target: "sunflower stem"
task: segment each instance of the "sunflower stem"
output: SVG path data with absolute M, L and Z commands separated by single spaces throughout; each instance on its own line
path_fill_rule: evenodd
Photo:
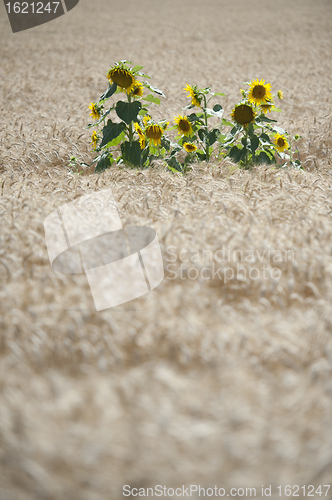
M 208 127 L 207 116 L 206 107 L 207 109 L 207 103 L 205 94 L 203 95 L 204 103 L 204 116 L 206 133 L 205 140 L 205 157 L 207 162 L 209 162 L 210 157 L 209 152 L 209 145 L 207 142 Z
M 133 122 L 131 121 L 130 120 L 128 134 L 129 142 L 132 143 L 133 141 Z M 127 94 L 128 102 L 131 103 L 131 93 Z
M 248 138 L 248 131 L 246 127 L 245 139 L 246 137 L 246 147 L 245 145 L 246 149 L 245 162 L 245 166 L 246 168 L 248 164 L 248 160 L 249 152 L 247 148 Z

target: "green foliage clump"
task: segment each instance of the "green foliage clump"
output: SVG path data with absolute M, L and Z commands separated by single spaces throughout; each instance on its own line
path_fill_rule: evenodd
M 95 121 L 87 126 L 94 129 L 91 139 L 92 148 L 97 154 L 93 162 L 96 172 L 101 172 L 115 164 L 135 168 L 147 168 L 157 159 L 164 160 L 170 171 L 184 173 L 188 172 L 191 163 L 202 161 L 209 162 L 214 153 L 218 157 L 228 157 L 241 167 L 246 168 L 262 164 L 277 164 L 278 157 L 283 162 L 280 166 L 302 167 L 299 159 L 294 159 L 292 148 L 292 138 L 285 130 L 277 125 L 277 121 L 267 116 L 270 112 L 281 112 L 275 105 L 275 99 L 283 100 L 283 93 L 279 90 L 276 95 L 272 94 L 271 85 L 263 80 L 253 80 L 244 84 L 249 86 L 247 90 L 240 89 L 242 99 L 234 106 L 229 121 L 223 117 L 224 110 L 220 103 L 209 104 L 218 96 L 224 97 L 223 93 L 211 91 L 210 87 L 201 88 L 187 84 L 184 89 L 191 101 L 189 105 L 182 109 L 182 113 L 174 117 L 174 125 L 168 130 L 176 130 L 177 136 L 172 140 L 165 136 L 165 132 L 169 124 L 166 120 L 154 121 L 148 108 L 153 104 L 160 104 L 160 97 L 165 97 L 162 91 L 142 79 L 150 77 L 142 72 L 143 67 L 138 65 L 131 68 L 129 60 L 115 63 L 107 73 L 109 84 L 108 88 L 100 97 L 98 101 L 89 106 L 91 116 Z M 118 94 L 124 94 L 124 99 L 118 99 L 110 105 L 108 100 Z M 223 131 L 223 127 L 231 127 L 227 133 Z M 293 140 L 298 140 L 301 136 L 295 135 Z M 193 110 L 189 115 L 187 110 Z

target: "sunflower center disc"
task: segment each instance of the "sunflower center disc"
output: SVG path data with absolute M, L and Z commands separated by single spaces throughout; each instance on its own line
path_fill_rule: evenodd
M 133 82 L 133 78 L 130 74 L 126 74 L 119 71 L 117 72 L 115 72 L 111 77 L 114 82 L 121 87 L 126 89 L 130 87 L 131 86 Z
M 151 139 L 153 139 L 157 140 L 161 138 L 161 134 L 162 135 L 160 130 L 159 127 L 157 127 L 151 126 L 153 127 L 149 127 L 146 131 L 146 135 Z
M 253 97 L 256 98 L 260 99 L 264 97 L 266 92 L 265 87 L 261 85 L 256 85 L 253 90 Z
M 234 117 L 236 121 L 240 124 L 244 125 L 251 122 L 252 121 L 254 117 L 253 112 L 251 107 L 246 105 L 241 105 L 236 108 L 234 113 Z
M 180 120 L 179 125 L 179 126 L 181 130 L 186 132 L 190 130 L 190 125 L 187 121 L 183 120 Z

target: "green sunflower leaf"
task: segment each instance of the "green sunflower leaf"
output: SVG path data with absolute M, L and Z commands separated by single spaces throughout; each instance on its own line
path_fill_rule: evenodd
M 145 77 L 150 79 L 151 77 L 148 75 L 140 71 L 137 71 L 137 74 L 142 77 Z
M 106 144 L 106 147 L 109 148 L 116 146 L 125 138 L 126 133 L 124 130 L 119 136 L 113 139 L 113 140 Z
M 142 65 L 137 65 L 133 67 L 131 71 L 133 72 L 137 72 L 141 70 L 143 67 Z
M 249 138 L 248 138 L 244 136 L 243 138 L 242 136 L 241 143 L 242 143 L 244 147 L 249 149 L 250 142 Z
M 98 162 L 95 168 L 95 173 L 100 173 L 107 169 L 111 166 L 115 159 L 111 156 L 113 155 L 107 151 L 95 159 L 95 161 L 99 161 Z
M 236 138 L 237 137 L 232 137 L 228 139 L 226 138 L 228 137 L 226 137 L 223 142 L 223 146 L 226 148 L 227 148 L 232 145 L 235 142 Z
M 132 103 L 122 101 L 118 101 L 116 105 L 116 112 L 119 118 L 129 125 L 131 121 L 135 121 L 140 110 L 142 106 L 140 102 L 138 101 L 130 102 Z
M 241 131 L 242 127 L 241 125 L 235 125 L 232 129 L 228 134 L 226 138 L 226 140 L 230 139 L 234 137 Z
M 202 128 L 198 130 L 198 135 L 201 141 L 205 142 L 206 138 L 206 137 L 208 133 L 206 130 L 207 129 Z
M 250 149 L 253 155 L 254 155 L 259 145 L 259 139 L 258 137 L 254 135 L 254 136 L 250 138 Z
M 172 170 L 174 169 L 175 171 L 183 173 L 182 172 L 182 167 L 178 160 L 173 156 L 172 156 L 166 160 L 166 161 L 168 165 L 171 169 Z
M 160 103 L 160 99 L 156 97 L 154 97 L 154 96 L 150 94 L 145 97 L 143 97 L 144 100 L 150 102 L 152 102 L 159 105 Z
M 159 89 L 150 85 L 150 84 L 147 83 L 149 82 L 145 82 L 144 85 L 148 88 L 155 93 L 164 97 L 166 97 L 163 92 Z
M 109 87 L 107 91 L 103 94 L 101 96 L 99 99 L 99 101 L 106 99 L 110 97 L 116 92 L 117 88 L 117 84 L 114 82 L 111 84 L 109 84 Z
M 257 119 L 256 121 L 257 123 L 261 122 L 270 123 L 277 122 L 277 120 L 274 120 L 269 118 L 264 115 L 265 116 L 260 115 Z
M 220 107 L 220 109 L 217 108 L 217 110 L 209 108 L 205 108 L 204 110 L 207 115 L 212 117 L 213 116 L 221 118 L 223 114 L 223 110 L 221 106 L 219 105 L 215 105 L 214 108 L 216 107 Z
M 270 144 L 271 144 L 271 141 L 268 135 L 269 134 L 263 133 L 260 136 L 260 138 L 261 140 Z
M 139 116 L 143 116 L 148 113 L 148 109 L 146 108 L 141 108 L 141 109 L 138 114 Z
M 194 113 L 191 114 L 187 117 L 189 121 L 194 123 L 197 122 L 203 124 L 203 120 L 202 122 L 201 117 Z M 203 115 L 201 114 L 200 114 L 201 116 Z
M 247 129 L 247 135 L 248 133 L 249 137 L 253 137 L 255 135 L 254 132 L 254 125 L 253 123 L 249 123 L 249 126 L 248 124 L 246 131 Z
M 215 112 L 215 116 L 222 118 L 224 111 L 221 105 L 219 104 L 217 104 L 213 106 L 213 111 Z
M 121 146 L 122 156 L 124 161 L 135 166 L 140 166 L 141 164 L 141 153 L 142 151 L 140 145 L 138 141 L 136 141 L 130 142 L 126 141 L 121 144 Z
M 161 146 L 167 151 L 171 150 L 170 149 L 170 140 L 169 140 L 164 137 L 162 137 L 161 140 Z
M 204 161 L 206 158 L 206 153 L 202 150 L 196 150 L 196 154 L 198 157 L 200 161 Z
M 214 129 L 208 133 L 207 138 L 207 143 L 211 146 L 215 143 L 220 134 L 220 133 L 219 129 Z
M 270 155 L 268 155 L 266 151 L 260 151 L 256 154 L 255 159 L 255 163 L 260 164 L 262 164 L 267 163 L 268 165 L 272 164 L 272 159 Z
M 222 120 L 222 124 L 225 126 L 235 127 L 234 126 L 234 124 L 230 122 L 223 118 Z
M 141 163 L 143 166 L 147 162 L 149 154 L 149 147 L 147 146 L 141 153 Z
M 235 144 L 230 150 L 228 156 L 232 159 L 237 163 L 241 163 L 239 162 L 245 157 L 246 153 L 246 148 L 237 146 Z
M 125 123 L 121 122 L 122 123 L 114 123 L 110 120 L 108 120 L 107 124 L 103 129 L 103 136 L 101 144 L 99 146 L 100 148 L 106 145 L 112 141 L 120 135 L 126 128 L 126 127 Z

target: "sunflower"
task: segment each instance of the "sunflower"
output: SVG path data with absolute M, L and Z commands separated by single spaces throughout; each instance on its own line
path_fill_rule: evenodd
M 265 104 L 261 104 L 260 107 L 261 111 L 266 114 L 267 112 L 271 112 L 273 108 L 273 103 L 267 103 Z
M 130 71 L 126 69 L 115 66 L 108 71 L 107 77 L 109 80 L 117 84 L 121 88 L 126 90 L 128 94 L 137 86 L 138 82 Z
M 231 114 L 232 118 L 239 124 L 244 126 L 245 127 L 250 123 L 254 122 L 255 116 L 255 112 L 252 107 L 252 106 L 245 104 L 240 104 L 236 106 L 235 107 Z
M 91 139 L 91 144 L 92 144 L 94 148 L 96 148 L 98 140 L 98 136 L 95 130 L 92 134 Z
M 174 118 L 174 122 L 176 123 L 178 132 L 180 135 L 187 136 L 191 136 L 193 132 L 191 124 L 186 116 L 184 116 L 178 115 L 178 116 Z
M 278 90 L 277 95 L 279 99 L 283 99 L 283 92 L 280 90 Z
M 139 137 L 139 141 L 141 149 L 144 149 L 146 144 L 145 136 L 144 133 L 141 128 L 139 124 L 136 122 L 134 126 L 135 126 L 135 129 Z
M 135 122 L 134 125 L 134 127 L 136 131 L 138 134 L 139 135 L 144 135 L 144 134 L 141 127 L 138 122 Z
M 195 145 L 192 143 L 184 143 L 183 146 L 184 149 L 189 153 L 195 152 L 197 149 L 196 145 Z
M 145 127 L 151 119 L 152 121 L 152 117 L 148 114 L 147 114 L 143 116 L 143 123 Z
M 201 107 L 201 104 L 202 98 L 199 94 L 197 90 L 197 86 L 193 86 L 193 87 L 188 84 L 184 87 L 184 91 L 189 92 L 189 93 L 187 97 L 190 97 L 192 106 Z
M 142 83 L 138 81 L 136 81 L 134 88 L 132 92 L 133 96 L 136 97 L 142 97 L 143 95 L 143 91 L 144 87 Z
M 99 119 L 100 117 L 100 111 L 95 103 L 91 103 L 89 107 L 87 108 L 91 110 L 91 113 L 88 115 L 90 116 L 95 120 Z
M 273 141 L 276 149 L 279 153 L 284 151 L 285 149 L 289 149 L 289 145 L 284 135 L 276 134 Z
M 248 97 L 249 102 L 258 105 L 267 103 L 272 98 L 271 89 L 271 84 L 265 84 L 265 80 L 257 80 L 250 81 L 250 87 Z
M 156 146 L 161 143 L 161 138 L 163 135 L 163 128 L 158 124 L 151 124 L 146 127 L 145 132 L 146 137 Z

